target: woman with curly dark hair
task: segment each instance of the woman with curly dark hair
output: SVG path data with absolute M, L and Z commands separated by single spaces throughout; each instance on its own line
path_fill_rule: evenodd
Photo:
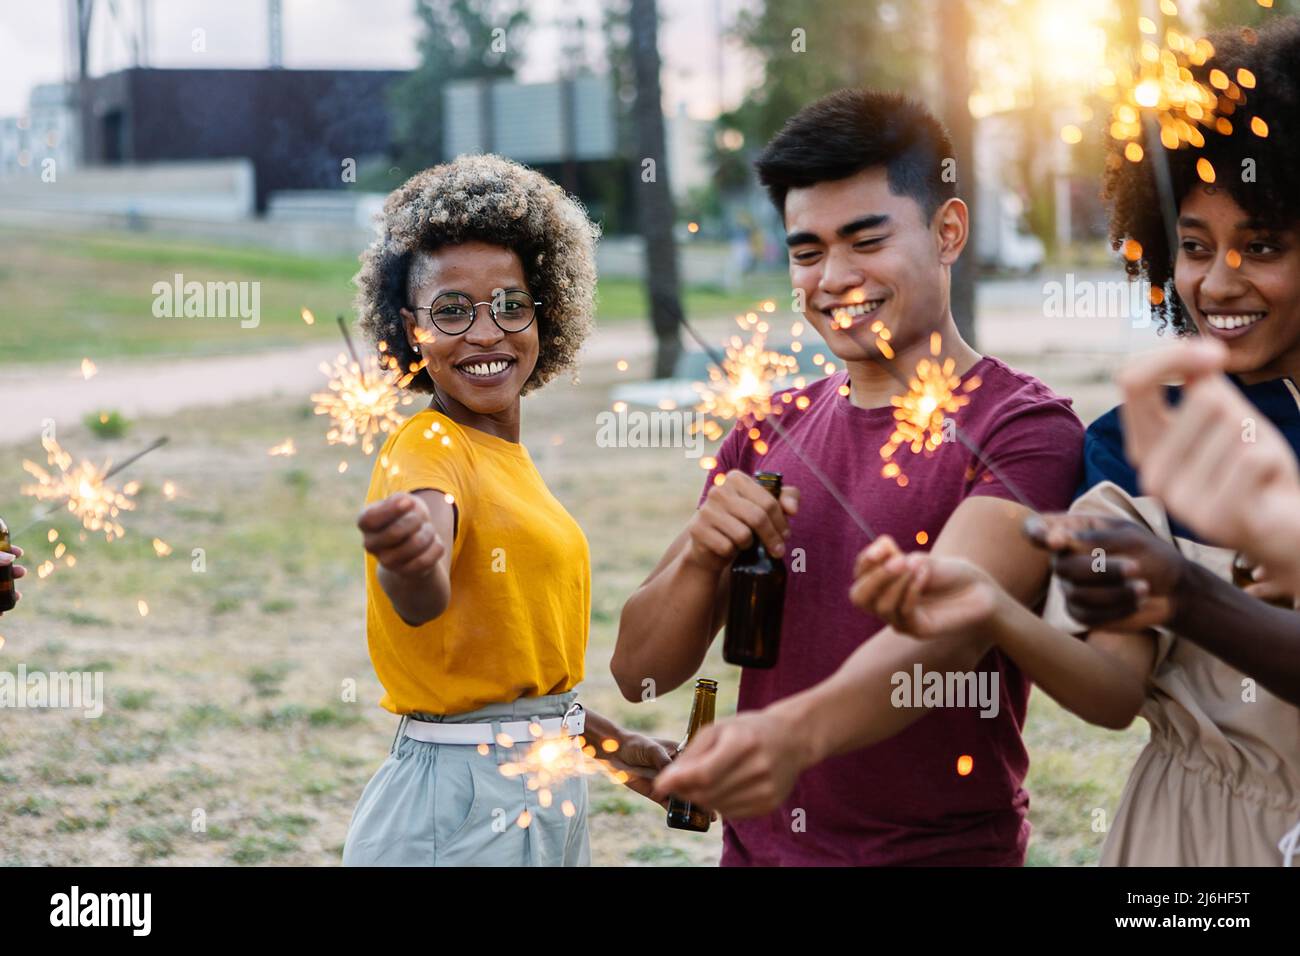
M 380 705 L 402 718 L 389 757 L 369 783 L 355 809 L 344 851 L 344 865 L 573 865 L 589 863 L 586 779 L 581 775 L 531 791 L 525 778 L 500 772 L 537 739 L 585 737 L 587 746 L 630 775 L 628 786 L 647 794 L 651 775 L 670 761 L 674 745 L 625 731 L 577 703 L 575 687 L 583 677 L 590 608 L 590 552 L 583 532 L 547 488 L 520 439 L 521 396 L 574 366 L 594 313 L 596 229 L 579 204 L 543 175 L 496 156 L 471 156 L 421 172 L 391 194 L 384 207 L 381 235 L 363 256 L 358 280 L 360 324 L 378 350 L 403 370 L 418 370 L 408 387 L 431 395 L 429 408 L 405 421 L 380 451 L 359 523 L 367 556 L 367 630 L 371 660 L 385 692 Z
M 917 636 L 948 635 L 978 626 L 1065 708 L 1098 725 L 1124 729 L 1140 713 L 1152 729 L 1112 819 L 1100 819 L 1108 833 L 1100 862 L 1112 865 L 1274 865 L 1290 861 L 1300 839 L 1300 622 L 1290 593 L 1241 571 L 1237 549 L 1199 536 L 1170 517 L 1163 502 L 1145 493 L 1131 459 L 1137 433 L 1148 426 L 1122 405 L 1099 418 L 1086 430 L 1084 481 L 1068 516 L 1035 517 L 1026 531 L 1053 555 L 1054 582 L 1043 620 L 1008 598 L 987 575 L 966 561 L 905 554 L 883 537 L 861 554 L 854 601 Z M 1259 32 L 1232 29 L 1210 37 L 1215 54 L 1193 75 L 1217 91 L 1223 124 L 1203 131 L 1204 146 L 1162 151 L 1169 160 L 1177 211 L 1177 248 L 1169 248 L 1150 152 L 1135 164 L 1114 149 L 1105 185 L 1113 210 L 1112 244 L 1126 250 L 1131 277 L 1150 279 L 1155 313 L 1180 335 L 1216 340 L 1224 353 L 1218 360 L 1253 412 L 1234 423 L 1236 443 L 1253 441 L 1260 415 L 1297 451 L 1300 442 L 1300 175 L 1300 21 L 1286 18 Z M 1182 441 L 1196 456 L 1187 466 L 1206 474 L 1204 457 L 1235 454 L 1233 440 Z M 1187 401 L 1201 401 L 1191 384 Z

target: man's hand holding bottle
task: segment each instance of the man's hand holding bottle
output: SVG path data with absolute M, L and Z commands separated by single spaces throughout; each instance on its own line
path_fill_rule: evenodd
M 793 487 L 782 487 L 779 502 L 751 476 L 734 468 L 725 474 L 724 481 L 711 487 L 704 503 L 696 512 L 688 526 L 690 542 L 690 561 L 718 572 L 726 569 L 741 550 L 749 546 L 755 534 L 772 557 L 783 558 L 790 531 L 788 519 L 798 512 L 799 490 Z

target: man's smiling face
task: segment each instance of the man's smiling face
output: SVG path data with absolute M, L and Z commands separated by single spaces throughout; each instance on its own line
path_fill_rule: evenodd
M 880 355 L 874 343 L 880 328 L 888 331 L 889 345 L 898 353 L 924 340 L 945 321 L 949 304 L 947 268 L 960 252 L 961 241 L 953 251 L 935 226 L 955 201 L 949 201 L 932 219 L 915 199 L 891 192 L 885 167 L 873 167 L 843 179 L 790 189 L 785 197 L 784 214 L 792 285 L 804 295 L 806 319 L 817 329 L 835 355 L 845 361 L 864 361 Z

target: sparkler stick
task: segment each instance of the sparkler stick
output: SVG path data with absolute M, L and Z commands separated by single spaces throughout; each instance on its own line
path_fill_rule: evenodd
M 1144 116 L 1143 123 L 1147 145 L 1147 150 L 1153 161 L 1153 172 L 1159 198 L 1162 220 L 1165 227 L 1168 246 L 1172 256 L 1178 247 L 1177 230 L 1177 205 L 1174 195 L 1169 159 L 1161 140 L 1157 122 L 1150 116 Z
M 364 367 L 360 359 L 349 332 L 343 314 L 339 313 L 336 318 L 339 328 L 349 352 L 354 362 L 361 370 L 361 379 L 364 386 L 365 380 Z
M 169 440 L 169 436 L 162 436 L 145 448 L 130 456 L 111 468 L 103 475 L 103 481 L 111 478 L 147 454 L 165 445 Z

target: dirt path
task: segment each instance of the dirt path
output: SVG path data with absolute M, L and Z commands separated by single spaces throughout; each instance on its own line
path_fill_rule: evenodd
M 76 363 L 42 366 L 0 366 L 0 396 L 4 396 L 0 417 L 0 445 L 30 441 L 41 434 L 44 420 L 53 419 L 59 428 L 78 424 L 86 415 L 103 410 L 116 410 L 129 420 L 146 415 L 165 415 L 193 407 L 216 406 L 283 395 L 308 396 L 325 385 L 319 365 L 338 356 L 341 345 L 320 343 L 307 347 L 241 355 L 198 358 L 105 359 L 96 361 L 97 372 L 87 381 Z M 598 330 L 584 351 L 584 364 L 648 355 L 653 341 L 647 327 L 637 322 Z
M 308 396 L 325 384 L 318 365 L 340 353 L 339 343 L 323 342 L 308 347 L 231 356 L 197 358 L 97 359 L 98 373 L 86 381 L 76 363 L 37 367 L 0 367 L 0 445 L 29 441 L 40 434 L 44 420 L 53 419 L 60 428 L 79 423 L 88 413 L 115 409 L 129 419 L 283 395 Z M 1084 409 L 1102 410 L 1113 399 L 1110 375 L 1124 355 L 1169 344 L 1174 336 L 1157 337 L 1154 329 L 1120 317 L 1086 319 L 1045 317 L 1042 278 L 988 282 L 981 287 L 979 339 L 981 349 L 1043 378 L 1049 385 L 1079 400 Z M 638 360 L 650 355 L 654 342 L 646 322 L 625 322 L 598 328 L 584 350 L 584 366 L 627 358 L 638 371 Z M 702 333 L 718 342 L 735 328 L 727 318 L 694 321 Z M 1088 280 L 1105 279 L 1110 273 L 1085 273 Z

